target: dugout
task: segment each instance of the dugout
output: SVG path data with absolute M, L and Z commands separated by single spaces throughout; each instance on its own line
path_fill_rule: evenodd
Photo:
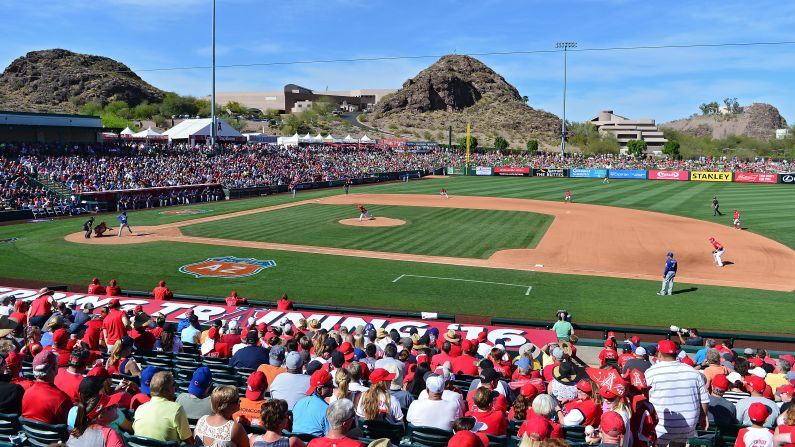
M 102 130 L 102 123 L 100 117 L 63 114 L 55 114 L 20 112 L 8 112 L 0 111 L 0 141 L 11 142 L 40 143 L 97 143 L 99 134 Z

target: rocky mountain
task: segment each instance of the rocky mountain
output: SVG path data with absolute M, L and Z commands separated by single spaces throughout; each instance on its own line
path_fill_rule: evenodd
M 76 53 L 61 49 L 32 51 L 13 61 L 0 76 L 0 110 L 66 113 L 76 113 L 79 107 L 88 102 L 96 102 L 104 105 L 111 101 L 122 100 L 133 106 L 145 101 L 154 102 L 161 102 L 165 93 L 144 81 L 125 65 L 110 58 Z
M 696 136 L 710 136 L 716 139 L 721 139 L 731 135 L 743 135 L 765 140 L 775 138 L 775 130 L 788 127 L 786 120 L 782 117 L 777 108 L 769 104 L 761 103 L 754 103 L 749 106 L 743 107 L 741 113 L 733 114 L 705 116 L 694 116 L 689 118 L 677 120 L 663 124 L 660 127 L 673 129 Z
M 441 141 L 446 141 L 446 130 L 450 125 L 458 135 L 465 130 L 467 122 L 471 122 L 474 134 L 480 141 L 482 146 L 490 146 L 496 136 L 503 136 L 515 147 L 524 147 L 525 142 L 531 138 L 552 142 L 558 137 L 561 120 L 553 114 L 529 107 L 518 91 L 501 76 L 480 61 L 469 56 L 447 55 L 405 82 L 400 90 L 381 99 L 368 118 L 373 126 L 403 136 L 423 137 L 429 134 L 438 139 L 438 135 L 445 134 Z

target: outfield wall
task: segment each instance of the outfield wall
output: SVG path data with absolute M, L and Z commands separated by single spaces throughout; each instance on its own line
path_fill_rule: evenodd
M 601 168 L 533 168 L 518 166 L 501 166 L 497 167 L 472 165 L 468 167 L 460 166 L 448 166 L 445 170 L 445 175 L 498 176 L 547 177 L 587 178 L 598 178 L 640 180 L 678 181 L 721 182 L 776 184 L 788 184 L 795 185 L 795 173 L 767 173 L 745 172 L 707 171 L 654 170 L 605 169 Z

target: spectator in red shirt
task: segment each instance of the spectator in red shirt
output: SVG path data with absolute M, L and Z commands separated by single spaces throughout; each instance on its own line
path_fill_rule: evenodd
M 444 334 L 443 339 L 437 340 L 437 345 L 442 346 L 445 341 L 451 344 L 448 354 L 451 359 L 460 356 L 462 352 L 461 341 L 461 336 L 453 330 L 449 330 Z
M 14 307 L 14 311 L 8 317 L 18 322 L 19 327 L 25 328 L 28 324 L 28 318 L 27 313 L 29 309 L 29 303 L 20 300 L 15 302 Z
M 433 356 L 431 360 L 431 369 L 434 370 L 439 366 L 449 361 L 452 362 L 452 358 L 449 354 L 451 349 L 452 344 L 448 341 L 442 343 L 441 352 Z
M 618 353 L 616 349 L 616 341 L 612 338 L 608 338 L 604 343 L 604 349 L 600 352 L 598 357 L 600 361 L 600 366 L 604 368 L 607 364 L 608 359 L 617 361 L 618 357 Z
M 493 397 L 492 402 L 492 408 L 495 410 L 504 412 L 508 411 L 508 402 L 506 396 L 497 391 L 496 388 L 500 383 L 500 375 L 494 368 L 486 368 L 481 371 L 480 376 L 480 383 L 479 387 L 486 387 L 490 389 Z M 474 407 L 474 396 L 476 389 L 468 392 L 467 397 L 467 401 L 470 408 Z
M 14 351 L 10 351 L 5 360 L 7 374 L 10 376 L 10 383 L 18 384 L 26 390 L 33 384 L 33 381 L 24 379 L 21 372 L 22 368 L 23 355 Z
M 294 303 L 293 301 L 289 299 L 287 294 L 283 294 L 281 298 L 277 302 L 277 310 L 282 311 L 293 310 L 294 308 Z
M 106 291 L 105 287 L 101 285 L 99 279 L 95 277 L 93 278 L 91 283 L 88 287 L 87 293 L 91 295 L 103 295 Z
M 517 396 L 508 414 L 508 420 L 525 420 L 529 416 L 529 412 L 532 412 L 532 404 L 533 400 L 539 393 L 539 389 L 534 383 L 527 383 L 521 387 Z
M 110 302 L 108 306 L 110 310 L 108 314 L 104 319 L 103 324 L 103 338 L 107 347 L 110 350 L 117 341 L 127 334 L 127 328 L 129 327 L 130 323 L 126 313 L 120 309 L 120 303 L 118 299 L 114 298 Z
M 248 304 L 247 299 L 239 296 L 238 295 L 237 291 L 232 291 L 230 296 L 225 299 L 227 306 L 235 306 L 244 305 Z
M 22 418 L 44 422 L 50 424 L 66 424 L 68 411 L 71 407 L 71 401 L 68 395 L 54 385 L 54 380 L 57 373 L 57 362 L 56 355 L 50 351 L 42 351 L 33 359 L 33 373 L 36 380 L 24 394 L 22 401 Z
M 92 315 L 92 318 L 85 323 L 86 329 L 82 341 L 88 349 L 99 352 L 100 348 L 101 348 L 100 343 L 102 339 L 103 331 L 103 322 L 100 318 L 100 315 Z
M 52 314 L 52 310 L 54 303 L 53 296 L 54 292 L 46 288 L 43 288 L 39 290 L 36 298 L 31 302 L 27 315 L 28 324 L 42 328 Z
M 121 287 L 117 285 L 117 283 L 115 279 L 111 279 L 108 286 L 105 288 L 105 292 L 106 296 L 116 296 L 120 295 L 121 291 Z
M 231 346 L 226 343 L 220 342 L 220 333 L 217 327 L 214 326 L 209 329 L 207 336 L 200 349 L 201 355 L 209 357 L 231 358 Z
M 156 340 L 156 338 L 149 330 L 152 320 L 145 312 L 139 312 L 133 319 L 133 330 L 131 330 L 129 334 L 132 339 L 133 337 L 135 349 L 145 352 L 149 352 L 153 351 Z
M 165 281 L 162 280 L 158 282 L 158 286 L 154 288 L 152 293 L 155 300 L 168 300 L 173 298 L 173 292 L 168 289 Z
M 87 349 L 81 348 L 76 348 L 70 353 L 68 367 L 59 369 L 54 381 L 55 386 L 66 393 L 70 398 L 73 403 L 77 403 L 79 399 L 79 387 L 85 373 L 87 365 L 91 355 Z
M 51 351 L 55 353 L 57 357 L 57 363 L 58 367 L 64 367 L 68 365 L 69 361 L 70 352 L 67 348 L 67 344 L 69 340 L 69 335 L 65 328 L 59 328 L 52 333 L 52 345 L 43 348 L 43 351 Z
M 507 431 L 507 419 L 504 411 L 500 411 L 493 409 L 494 396 L 491 389 L 484 387 L 479 387 L 474 393 L 473 397 L 474 407 L 465 415 L 474 417 L 479 421 L 485 423 L 486 427 L 483 431 L 488 434 L 498 436 L 505 435 Z
M 476 349 L 470 340 L 464 340 L 461 345 L 462 347 L 462 355 L 456 357 L 451 360 L 452 371 L 457 375 L 462 374 L 472 376 L 477 376 L 478 372 L 477 365 L 478 359 L 474 356 Z

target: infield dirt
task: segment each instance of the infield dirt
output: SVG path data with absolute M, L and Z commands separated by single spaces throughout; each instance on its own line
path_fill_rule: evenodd
M 679 263 L 678 282 L 783 291 L 795 291 L 795 251 L 780 243 L 756 234 L 700 220 L 652 212 L 605 206 L 520 199 L 459 196 L 444 200 L 434 195 L 380 194 L 350 194 L 273 206 L 149 227 L 132 227 L 136 234 L 84 239 L 82 232 L 67 235 L 65 240 L 76 243 L 101 244 L 130 244 L 157 241 L 167 241 L 253 248 L 431 263 L 647 280 L 661 280 L 666 253 L 673 250 Z M 305 203 L 338 204 L 365 204 L 445 208 L 461 208 L 535 212 L 554 216 L 554 220 L 536 248 L 498 251 L 487 259 L 477 259 L 395 253 L 186 236 L 181 233 L 180 227 L 301 205 Z M 727 248 L 723 259 L 727 265 L 721 269 L 713 264 L 709 237 L 714 237 Z M 376 222 L 386 217 L 377 217 Z

